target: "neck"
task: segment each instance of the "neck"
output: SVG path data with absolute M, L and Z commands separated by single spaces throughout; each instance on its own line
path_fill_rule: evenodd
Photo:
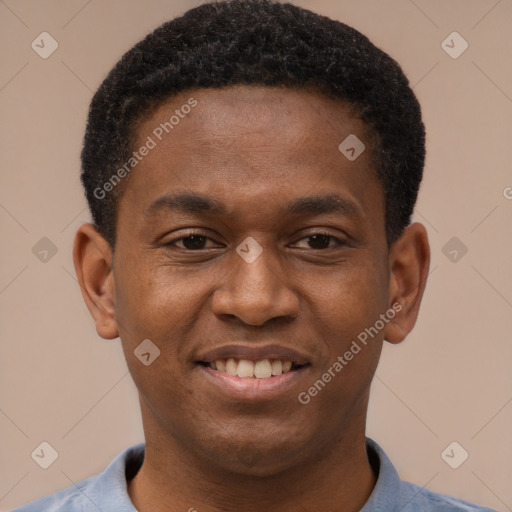
M 247 512 L 283 512 L 296 508 L 298 501 L 304 510 L 324 510 L 349 512 L 361 510 L 375 486 L 376 478 L 368 459 L 363 427 L 356 433 L 344 431 L 343 436 L 324 453 L 319 454 L 315 460 L 304 460 L 299 464 L 278 473 L 266 476 L 258 476 L 235 473 L 219 465 L 215 466 L 211 461 L 199 460 L 194 455 L 184 451 L 177 442 L 151 442 L 165 438 L 159 435 L 146 435 L 147 439 L 144 463 L 138 473 L 128 486 L 128 492 L 132 501 L 139 512 L 187 511 L 214 512 L 227 512 L 243 510 Z

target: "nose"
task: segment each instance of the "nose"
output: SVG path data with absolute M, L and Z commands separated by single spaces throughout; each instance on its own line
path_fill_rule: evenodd
M 299 301 L 297 296 L 287 284 L 282 268 L 268 257 L 268 251 L 264 251 L 253 263 L 248 263 L 238 256 L 234 255 L 236 259 L 234 267 L 226 279 L 213 294 L 212 303 L 213 312 L 217 315 L 227 315 L 237 318 L 246 324 L 256 326 L 260 326 L 272 319 L 281 318 L 296 318 L 299 310 Z

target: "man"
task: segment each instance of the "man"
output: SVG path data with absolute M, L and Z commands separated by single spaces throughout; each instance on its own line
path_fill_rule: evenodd
M 82 179 L 94 222 L 80 227 L 75 238 L 74 261 L 82 292 L 100 336 L 109 340 L 120 336 L 128 367 L 138 388 L 146 442 L 121 453 L 102 474 L 19 509 L 23 511 L 177 512 L 258 511 L 467 511 L 490 510 L 402 482 L 382 449 L 364 433 L 370 386 L 384 342 L 400 343 L 415 325 L 428 273 L 430 254 L 425 227 L 410 221 L 422 176 L 425 153 L 425 134 L 418 103 L 398 65 L 354 29 L 294 6 L 262 0 L 235 0 L 203 5 L 160 27 L 126 54 L 107 77 L 92 101 L 82 156 Z

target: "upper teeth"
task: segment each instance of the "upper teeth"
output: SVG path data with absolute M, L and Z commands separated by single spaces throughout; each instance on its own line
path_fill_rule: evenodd
M 256 378 L 261 379 L 279 375 L 290 371 L 292 365 L 292 361 L 272 360 L 266 359 L 257 361 L 243 360 L 237 360 L 233 358 L 218 360 L 210 363 L 211 368 L 233 376 L 237 376 L 243 378 Z

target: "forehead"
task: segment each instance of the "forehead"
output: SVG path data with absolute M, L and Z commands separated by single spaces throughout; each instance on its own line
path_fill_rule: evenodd
M 334 140 L 334 150 L 338 148 L 337 140 L 345 133 L 357 133 L 362 138 L 369 138 L 371 131 L 367 125 L 356 116 L 349 104 L 342 100 L 329 98 L 318 92 L 311 90 L 242 85 L 213 89 L 200 89 L 183 92 L 165 102 L 148 118 L 139 127 L 137 131 L 139 142 L 147 136 L 153 134 L 158 138 L 159 145 L 169 145 L 176 146 L 199 142 L 214 147 L 220 142 L 224 147 L 238 144 L 243 137 L 245 146 L 257 146 L 264 139 L 266 146 L 273 145 L 289 149 L 298 154 L 302 151 L 299 142 L 312 142 L 329 144 L 331 149 Z M 157 129 L 171 120 L 172 127 L 161 130 Z M 186 108 L 191 102 L 198 102 L 193 109 Z M 279 138 L 271 139 L 271 134 L 280 133 Z M 183 122 L 183 112 L 187 112 L 186 117 L 187 121 Z
M 252 86 L 236 86 L 222 89 L 201 89 L 186 91 L 168 100 L 138 126 L 136 148 L 142 147 L 150 140 L 154 142 L 154 146 L 132 172 L 122 203 L 128 201 L 140 204 L 141 211 L 147 210 L 157 197 L 176 191 L 213 196 L 224 202 L 236 202 L 237 198 L 249 205 L 251 200 L 268 203 L 271 199 L 317 195 L 317 192 L 343 192 L 357 202 L 378 202 L 382 199 L 372 196 L 383 195 L 371 162 L 371 132 L 365 123 L 356 117 L 345 102 L 328 98 L 314 91 Z M 339 147 L 346 140 L 353 141 L 354 136 L 365 145 L 365 150 L 353 161 Z

